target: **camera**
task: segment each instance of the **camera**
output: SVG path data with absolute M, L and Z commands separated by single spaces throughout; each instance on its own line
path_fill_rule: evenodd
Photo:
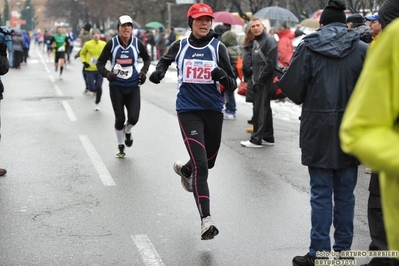
M 6 26 L 0 26 L 0 44 L 5 44 L 10 52 L 13 52 L 13 48 L 11 36 L 11 32 L 9 28 Z

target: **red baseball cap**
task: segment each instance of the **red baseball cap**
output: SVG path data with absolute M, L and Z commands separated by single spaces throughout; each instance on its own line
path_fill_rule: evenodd
M 203 3 L 196 3 L 190 7 L 187 13 L 187 18 L 191 17 L 195 19 L 196 18 L 203 16 L 208 16 L 213 18 L 214 20 L 213 12 L 211 7 Z

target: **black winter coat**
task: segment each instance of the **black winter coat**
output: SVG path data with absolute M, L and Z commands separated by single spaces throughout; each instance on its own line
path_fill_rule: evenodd
M 355 158 L 344 153 L 340 148 L 339 129 L 344 112 L 351 94 L 362 69 L 368 46 L 360 40 L 360 34 L 347 28 L 344 23 L 331 23 L 304 37 L 294 54 L 289 67 L 279 83 L 280 87 L 288 98 L 297 104 L 303 104 L 302 109 L 300 131 L 300 145 L 302 153 L 302 164 L 313 167 L 329 169 L 340 169 L 360 164 Z
M 266 84 L 266 86 L 270 86 L 272 77 L 273 71 L 277 64 L 278 55 L 277 48 L 277 43 L 273 36 L 265 32 L 259 36 L 255 36 L 255 41 L 253 42 L 252 61 L 253 80 L 254 84 L 261 83 Z M 261 58 L 259 51 L 262 51 L 266 61 Z

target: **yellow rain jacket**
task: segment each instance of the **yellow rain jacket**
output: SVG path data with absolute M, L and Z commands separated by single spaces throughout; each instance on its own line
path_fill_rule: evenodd
M 363 69 L 347 107 L 340 129 L 341 146 L 344 151 L 358 157 L 363 164 L 380 173 L 381 197 L 389 249 L 399 251 L 399 37 L 399 19 L 396 19 L 383 30 L 375 44 L 369 49 Z
M 82 63 L 86 62 L 90 64 L 90 66 L 84 69 L 87 71 L 97 71 L 97 65 L 96 67 L 97 60 L 99 57 L 106 44 L 106 42 L 101 40 L 97 41 L 96 42 L 93 38 L 92 40 L 86 42 L 80 51 L 80 56 Z

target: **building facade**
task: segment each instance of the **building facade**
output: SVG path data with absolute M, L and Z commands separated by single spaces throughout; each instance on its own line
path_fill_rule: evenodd
M 0 0 L 0 13 L 3 19 L 4 17 L 4 13 L 6 2 L 7 2 L 9 8 L 10 14 L 10 19 L 6 23 L 7 26 L 12 27 L 18 27 L 22 24 L 31 23 L 31 28 L 34 28 L 35 30 L 39 29 L 43 31 L 47 29 L 53 28 L 55 22 L 51 19 L 46 18 L 46 5 L 48 0 L 30 0 L 30 6 L 26 6 L 26 0 Z M 21 19 L 21 11 L 24 9 L 28 9 L 33 7 L 34 11 L 34 18 L 30 21 L 26 21 Z

